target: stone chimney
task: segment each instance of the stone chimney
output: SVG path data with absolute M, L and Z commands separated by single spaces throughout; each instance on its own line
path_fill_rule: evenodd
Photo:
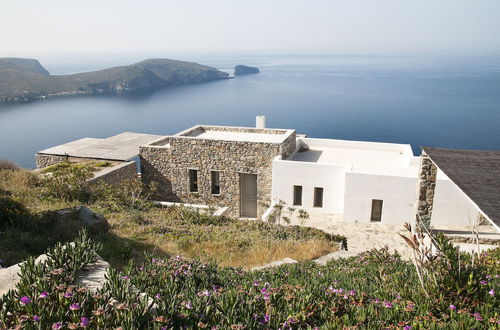
M 266 116 L 262 115 L 258 115 L 260 116 L 256 116 L 256 128 L 261 129 L 267 128 L 266 127 Z

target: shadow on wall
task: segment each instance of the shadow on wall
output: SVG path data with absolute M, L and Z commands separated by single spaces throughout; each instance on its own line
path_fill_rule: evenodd
M 172 185 L 171 181 L 166 178 L 160 171 L 153 166 L 147 161 L 141 157 L 140 161 L 141 171 L 141 178 L 143 182 L 147 184 L 154 183 L 156 186 L 157 190 L 155 198 L 160 201 L 179 202 L 184 202 L 177 195 L 173 193 Z

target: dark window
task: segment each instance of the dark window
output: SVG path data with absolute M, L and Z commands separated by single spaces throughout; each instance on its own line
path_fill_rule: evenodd
M 211 171 L 211 193 L 215 195 L 219 195 L 220 193 L 220 172 L 218 171 Z
M 314 207 L 322 207 L 323 205 L 323 188 L 317 187 L 315 187 L 314 190 Z
M 297 206 L 301 206 L 302 204 L 302 186 L 293 185 L 293 205 Z
M 189 172 L 189 186 L 190 192 L 198 192 L 198 171 L 193 169 L 190 169 Z
M 373 199 L 372 202 L 371 217 L 371 221 L 374 222 L 380 222 L 382 213 L 383 200 L 381 200 Z

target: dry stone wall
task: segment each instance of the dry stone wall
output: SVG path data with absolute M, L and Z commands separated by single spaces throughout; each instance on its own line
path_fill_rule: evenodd
M 417 192 L 418 197 L 417 202 L 417 213 L 416 218 L 417 224 L 421 220 L 428 228 L 430 225 L 433 207 L 433 200 L 435 191 L 437 172 L 437 167 L 427 155 L 423 151 L 420 160 L 420 168 Z
M 101 171 L 97 173 L 94 178 L 89 181 L 93 182 L 104 182 L 108 184 L 114 184 L 119 182 L 125 179 L 132 179 L 137 177 L 137 167 L 135 161 L 131 161 L 127 162 L 124 162 L 109 168 L 105 168 Z
M 257 216 L 261 217 L 271 199 L 272 175 L 272 160 L 279 155 L 285 158 L 289 157 L 295 149 L 295 135 L 294 131 L 283 143 L 273 143 L 238 141 L 229 141 L 195 138 L 187 136 L 173 136 L 162 140 L 163 146 L 155 145 L 140 147 L 141 169 L 141 176 L 145 182 L 157 182 L 159 198 L 167 201 L 197 204 L 205 204 L 230 208 L 228 215 L 232 217 L 239 217 L 239 211 L 240 195 L 239 191 L 240 173 L 257 174 Z M 220 171 L 220 183 L 221 191 L 220 195 L 211 195 L 211 171 Z M 198 169 L 198 193 L 193 193 L 189 191 L 189 169 Z M 263 129 L 263 134 L 273 131 Z M 251 129 L 253 133 L 258 131 Z M 237 128 L 226 128 L 235 130 Z

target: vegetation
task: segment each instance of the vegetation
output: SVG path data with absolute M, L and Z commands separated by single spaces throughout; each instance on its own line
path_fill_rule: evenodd
M 150 199 L 155 190 L 155 186 L 146 186 L 136 179 L 123 181 L 116 185 L 88 182 L 94 170 L 107 164 L 92 163 L 78 164 L 64 163 L 47 168 L 40 174 L 22 170 L 18 171 L 8 170 L 0 171 L 0 255 L 4 266 L 19 262 L 30 256 L 36 256 L 58 242 L 73 241 L 76 232 L 84 226 L 76 217 L 60 219 L 57 213 L 50 211 L 84 205 L 102 214 L 109 220 L 109 231 L 90 230 L 88 234 L 105 246 L 101 255 L 119 269 L 131 258 L 139 262 L 143 259 L 143 251 L 153 252 L 159 256 L 181 255 L 190 258 L 197 258 L 205 262 L 215 262 L 224 266 L 252 267 L 289 257 L 300 261 L 316 258 L 336 250 L 345 237 L 327 234 L 317 229 L 287 226 L 260 222 L 242 221 L 212 215 L 198 210 L 178 207 L 163 208 L 155 206 Z
M 48 96 L 59 95 L 110 94 L 124 94 L 150 92 L 159 88 L 185 84 L 198 83 L 227 78 L 227 73 L 195 63 L 165 59 L 149 59 L 130 65 L 111 68 L 97 71 L 65 75 L 50 75 L 40 64 L 37 60 L 14 58 L 0 58 L 0 102 L 14 103 L 27 102 Z
M 374 250 L 354 258 L 335 260 L 324 266 L 308 262 L 249 272 L 236 268 L 222 267 L 180 257 L 158 258 L 148 255 L 142 265 L 129 264 L 122 272 L 110 270 L 107 283 L 96 293 L 73 284 L 79 269 L 94 260 L 91 256 L 101 248 L 82 233 L 74 245 L 58 246 L 49 252 L 50 259 L 45 264 L 35 265 L 32 258 L 22 266 L 21 279 L 15 290 L 0 299 L 0 328 L 67 328 L 74 329 L 82 327 L 103 328 L 190 328 L 249 329 L 347 328 L 367 328 L 432 329 L 453 328 L 462 329 L 497 328 L 500 323 L 500 312 L 498 287 L 500 283 L 500 249 L 480 255 L 475 261 L 475 273 L 473 284 L 477 292 L 471 297 L 459 287 L 449 287 L 446 293 L 440 288 L 434 288 L 430 298 L 422 288 L 413 265 L 384 250 Z M 443 263 L 450 263 L 453 271 L 458 272 L 450 258 L 457 258 L 440 252 L 434 258 L 428 260 L 428 270 Z M 444 283 L 443 275 L 438 269 L 433 275 Z M 438 250 L 445 249 L 447 243 L 443 241 Z

